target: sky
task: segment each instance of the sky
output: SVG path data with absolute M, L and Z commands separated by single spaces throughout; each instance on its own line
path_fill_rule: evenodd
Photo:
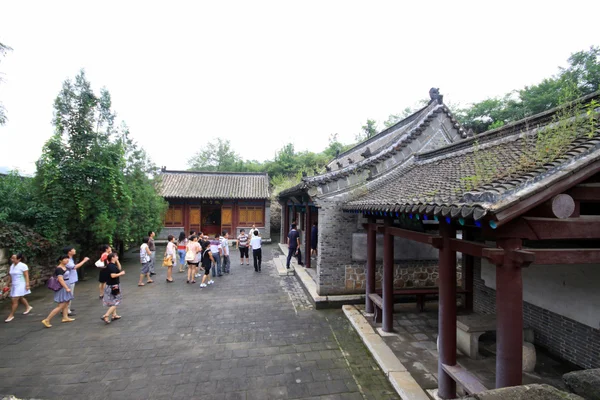
M 0 42 L 13 48 L 0 62 L 0 99 L 7 111 L 8 123 L 0 128 L 0 168 L 16 169 L 32 175 L 43 146 L 53 133 L 53 102 L 63 82 L 83 69 L 96 91 L 105 86 L 112 95 L 113 109 L 156 164 L 172 170 L 187 169 L 189 158 L 219 138 L 230 140 L 234 150 L 245 160 L 269 160 L 287 143 L 293 143 L 296 150 L 323 151 L 333 133 L 344 143 L 351 143 L 369 117 L 378 121 L 381 130 L 388 116 L 427 98 L 430 87 L 439 87 L 446 103 L 463 106 L 536 83 L 558 72 L 558 66 L 566 66 L 570 54 L 600 44 L 597 22 L 600 9 L 599 1 L 513 1 L 495 2 L 473 1 L 310 1 L 111 1 L 0 1 Z

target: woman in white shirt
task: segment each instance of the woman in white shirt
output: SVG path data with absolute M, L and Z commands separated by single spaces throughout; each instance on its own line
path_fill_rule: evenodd
M 171 262 L 171 266 L 167 266 L 167 276 L 166 280 L 168 284 L 173 282 L 172 273 L 173 266 L 178 262 L 176 257 L 177 251 L 177 247 L 175 244 L 175 237 L 172 235 L 168 235 L 168 241 L 165 254 L 166 257 L 170 257 Z
M 9 271 L 10 296 L 12 301 L 11 311 L 8 317 L 5 321 L 6 323 L 11 322 L 14 318 L 14 313 L 17 311 L 19 300 L 25 305 L 26 311 L 22 314 L 26 315 L 29 314 L 33 307 L 28 303 L 24 296 L 31 293 L 29 278 L 28 267 L 24 262 L 24 257 L 22 253 L 19 253 L 11 256 L 11 260 L 12 264 Z

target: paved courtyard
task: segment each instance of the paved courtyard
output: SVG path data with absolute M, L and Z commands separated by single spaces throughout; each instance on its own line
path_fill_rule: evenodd
M 77 314 L 75 323 L 63 324 L 55 316 L 52 329 L 47 329 L 40 322 L 53 307 L 52 292 L 40 287 L 28 298 L 34 308 L 30 315 L 24 317 L 20 308 L 14 322 L 0 325 L 0 394 L 13 394 L 22 398 L 57 399 L 321 399 L 399 399 L 395 392 L 340 310 L 315 311 L 294 277 L 278 278 L 272 262 L 273 253 L 278 251 L 276 244 L 263 247 L 264 260 L 262 274 L 255 273 L 252 266 L 239 266 L 239 256 L 232 250 L 232 274 L 216 279 L 216 284 L 205 289 L 186 284 L 184 274 L 174 273 L 175 284 L 165 282 L 166 270 L 158 266 L 154 284 L 138 288 L 139 267 L 136 251 L 128 253 L 123 263 L 127 274 L 123 279 L 124 304 L 118 309 L 123 318 L 106 326 L 100 319 L 105 310 L 98 299 L 98 288 L 92 266 L 84 281 L 77 284 L 73 306 Z M 0 303 L 3 320 L 8 313 L 8 301 Z

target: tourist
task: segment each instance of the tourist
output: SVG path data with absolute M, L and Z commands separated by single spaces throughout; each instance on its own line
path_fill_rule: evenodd
M 246 234 L 244 229 L 240 229 L 240 234 L 237 239 L 238 239 L 238 248 L 240 252 L 240 265 L 243 265 L 244 256 L 246 259 L 246 264 L 249 265 L 249 252 L 248 250 L 249 238 Z
M 196 271 L 200 262 L 201 248 L 200 244 L 198 242 L 198 237 L 193 234 L 187 244 L 186 251 L 186 259 L 188 266 L 187 279 L 187 283 L 195 283 L 195 277 Z
M 79 263 L 75 265 L 73 258 L 76 253 L 76 249 L 72 246 L 68 246 L 63 249 L 63 253 L 69 256 L 69 261 L 66 266 L 69 270 L 69 286 L 71 290 L 71 294 L 74 296 L 75 285 L 78 281 L 78 269 L 86 263 L 90 258 L 86 257 Z M 74 311 L 71 307 L 72 301 L 68 304 L 68 315 L 73 316 L 75 315 Z
M 9 270 L 8 281 L 7 283 L 10 287 L 11 307 L 11 311 L 5 322 L 8 323 L 14 319 L 14 315 L 18 307 L 19 301 L 26 307 L 26 311 L 22 313 L 25 315 L 29 314 L 33 307 L 28 303 L 24 296 L 25 296 L 31 293 L 30 289 L 30 285 L 28 267 L 24 262 L 25 260 L 22 253 L 17 253 L 19 254 L 12 255 L 10 259 L 12 263 Z
M 313 224 L 311 231 L 311 255 L 315 256 L 316 258 L 317 254 L 318 234 L 318 228 L 316 220 Z
M 149 230 L 148 235 L 149 239 L 148 243 L 148 247 L 151 253 L 150 260 L 150 265 L 149 269 L 150 273 L 150 277 L 151 276 L 157 275 L 155 273 L 155 262 L 156 248 L 154 240 L 155 232 Z
M 106 264 L 107 278 L 103 301 L 104 306 L 108 307 L 107 311 L 101 318 L 107 325 L 112 321 L 123 318 L 117 314 L 117 307 L 121 304 L 122 298 L 122 288 L 120 284 L 120 276 L 125 275 L 125 271 L 122 270 L 119 262 L 117 253 L 112 253 L 107 256 Z
M 179 263 L 179 273 L 185 272 L 183 268 L 186 263 L 185 260 L 186 247 L 188 242 L 188 240 L 185 235 L 185 232 L 182 231 L 179 236 L 178 245 L 177 243 L 177 248 Z
M 230 273 L 230 258 L 228 237 L 228 232 L 224 231 L 223 230 L 222 235 L 219 239 L 220 243 L 220 254 L 222 261 L 223 273 L 228 274 Z
M 212 274 L 213 277 L 217 276 L 222 277 L 221 262 L 220 254 L 221 252 L 221 243 L 219 239 L 219 234 L 215 234 L 215 236 L 210 242 L 212 257 L 214 261 L 213 269 Z
M 175 238 L 172 234 L 167 236 L 168 242 L 166 247 L 165 256 L 169 258 L 171 265 L 167 265 L 167 276 L 166 281 L 169 283 L 173 283 L 172 274 L 173 265 L 177 263 L 177 256 L 176 258 L 177 251 L 177 247 L 174 242 Z
M 151 276 L 150 272 L 150 268 L 152 252 L 150 251 L 148 243 L 149 243 L 150 237 L 146 237 L 143 239 L 143 243 L 140 247 L 140 261 L 142 265 L 140 277 L 138 284 L 138 286 L 146 286 L 143 282 L 144 275 L 146 276 L 148 285 L 154 281 L 149 277 Z
M 204 269 L 204 275 L 200 284 L 200 288 L 203 288 L 214 283 L 213 279 L 207 280 L 210 274 L 211 265 L 215 264 L 215 260 L 211 250 L 212 246 L 209 241 L 204 241 L 203 244 L 201 260 L 202 260 L 202 265 Z
M 292 256 L 298 256 L 298 265 L 303 265 L 301 261 L 300 240 L 300 236 L 296 228 L 296 224 L 292 224 L 292 228 L 288 235 L 287 239 L 288 245 L 288 254 L 286 264 L 286 268 L 290 270 L 290 265 Z
M 48 328 L 53 327 L 50 323 L 53 317 L 61 311 L 63 316 L 62 323 L 75 321 L 75 319 L 69 317 L 67 313 L 68 304 L 73 298 L 70 288 L 68 284 L 70 272 L 66 266 L 69 261 L 69 255 L 61 255 L 58 260 L 59 264 L 56 268 L 54 274 L 61 286 L 59 290 L 54 293 L 54 302 L 58 303 L 58 306 L 51 311 L 47 318 L 41 321 L 44 326 Z
M 261 272 L 262 254 L 262 250 L 261 248 L 262 244 L 262 240 L 257 229 L 253 232 L 253 236 L 250 241 L 250 246 L 252 249 L 254 265 L 255 272 Z
M 106 261 L 107 257 L 112 251 L 111 246 L 107 244 L 101 246 L 102 253 L 99 260 L 95 263 L 96 267 L 100 268 L 98 282 L 99 280 L 99 298 L 102 299 L 103 297 L 106 279 L 107 279 L 106 272 Z

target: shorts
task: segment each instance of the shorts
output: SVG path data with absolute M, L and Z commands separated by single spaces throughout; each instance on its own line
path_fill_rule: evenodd
M 212 266 L 207 266 L 209 267 L 204 267 L 205 273 L 204 275 L 209 275 L 211 267 Z
M 200 262 L 187 262 L 188 266 L 198 267 L 199 263 Z
M 99 274 L 99 280 L 97 280 L 101 283 L 106 283 L 108 279 L 108 272 L 107 268 L 101 268 Z
M 141 274 L 146 274 L 150 272 L 150 269 L 151 261 L 148 261 L 150 262 L 142 263 Z
M 240 254 L 240 258 L 249 258 L 249 248 L 247 247 L 241 247 L 239 248 Z

